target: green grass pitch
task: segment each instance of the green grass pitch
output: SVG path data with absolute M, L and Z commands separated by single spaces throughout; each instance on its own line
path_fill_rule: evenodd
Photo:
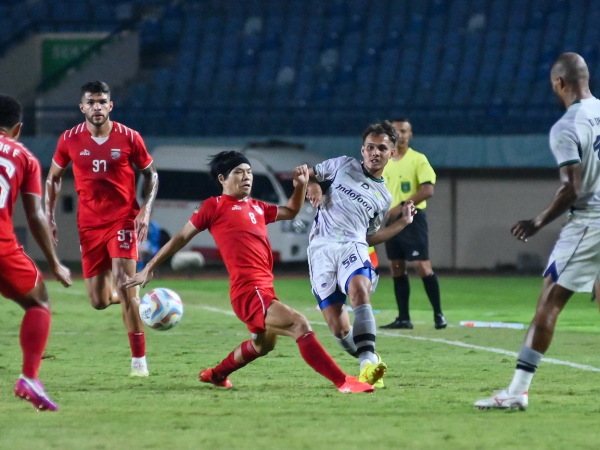
M 444 311 L 450 325 L 446 330 L 434 331 L 432 314 L 419 279 L 413 279 L 411 309 L 415 330 L 380 334 L 376 346 L 390 369 L 385 379 L 386 387 L 371 394 L 343 395 L 304 363 L 293 340 L 281 337 L 275 351 L 230 376 L 235 388 L 226 391 L 198 383 L 198 371 L 216 364 L 249 335 L 245 327 L 230 311 L 227 280 L 154 280 L 149 287 L 170 287 L 180 293 L 185 305 L 184 319 L 175 329 L 165 332 L 146 331 L 150 378 L 129 379 L 130 350 L 118 306 L 97 312 L 90 307 L 82 280 L 67 290 L 47 279 L 54 309 L 52 332 L 40 375 L 50 395 L 60 405 L 58 413 L 37 413 L 29 404 L 13 397 L 13 387 L 21 366 L 18 332 L 22 311 L 11 302 L 3 301 L 0 312 L 0 449 L 129 449 L 252 449 L 349 449 L 354 448 L 407 449 L 598 449 L 600 409 L 600 372 L 543 361 L 530 391 L 530 408 L 525 412 L 479 411 L 471 405 L 477 398 L 490 395 L 493 389 L 506 387 L 513 373 L 515 356 L 490 352 L 489 348 L 518 351 L 526 330 L 464 328 L 457 325 L 462 320 L 530 322 L 541 286 L 541 278 L 440 278 Z M 600 368 L 600 313 L 588 295 L 575 295 L 561 317 L 548 358 Z M 339 349 L 330 335 L 310 293 L 306 277 L 275 280 L 278 297 L 307 316 L 322 343 L 347 373 L 358 374 L 358 363 Z M 396 315 L 390 279 L 383 278 L 373 299 L 378 325 L 389 323 Z

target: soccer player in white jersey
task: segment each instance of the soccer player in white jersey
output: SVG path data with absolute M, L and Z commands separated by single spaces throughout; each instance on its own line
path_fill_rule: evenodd
M 385 121 L 379 124 L 370 125 L 363 133 L 362 161 L 345 156 L 327 160 L 308 170 L 312 181 L 332 183 L 324 194 L 312 227 L 308 251 L 312 289 L 331 331 L 343 349 L 360 360 L 360 380 L 378 387 L 383 387 L 383 380 L 387 367 L 375 352 L 376 326 L 369 298 L 377 285 L 378 275 L 369 258 L 369 247 L 383 242 L 399 232 L 411 222 L 415 211 L 413 202 L 407 202 L 402 211 L 403 217 L 388 227 L 380 229 L 380 225 L 390 207 L 391 195 L 386 188 L 382 173 L 396 144 L 397 132 L 391 123 Z M 351 326 L 345 305 L 347 295 L 354 311 L 354 322 Z
M 476 401 L 475 405 L 481 409 L 496 408 L 502 409 L 513 408 L 524 410 L 528 407 L 528 391 L 534 374 L 543 355 L 550 346 L 558 316 L 574 292 L 591 292 L 596 278 L 600 271 L 600 163 L 598 151 L 600 147 L 600 101 L 590 93 L 588 68 L 583 58 L 575 53 L 563 53 L 551 69 L 551 80 L 553 89 L 566 112 L 550 130 L 550 146 L 559 166 L 560 186 L 550 205 L 533 219 L 520 221 L 510 230 L 516 238 L 525 242 L 542 228 L 568 211 L 570 213 L 551 254 L 544 275 L 543 289 L 533 318 L 518 356 L 516 368 L 512 381 L 507 389 L 498 392 L 492 397 Z

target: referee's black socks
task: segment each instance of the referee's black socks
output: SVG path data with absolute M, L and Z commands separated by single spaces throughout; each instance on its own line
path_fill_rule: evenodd
M 442 314 L 439 283 L 436 275 L 432 272 L 431 274 L 423 278 L 422 279 L 424 286 L 426 292 L 433 309 L 434 314 Z
M 397 277 L 393 277 L 394 285 L 394 290 L 399 312 L 399 321 L 410 321 L 409 308 L 409 303 L 410 289 L 409 278 L 407 274 L 405 274 Z

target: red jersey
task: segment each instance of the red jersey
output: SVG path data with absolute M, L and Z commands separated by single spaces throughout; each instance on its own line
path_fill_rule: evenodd
M 0 132 L 0 255 L 5 255 L 12 252 L 19 247 L 14 231 L 12 219 L 15 204 L 19 192 L 23 194 L 33 194 L 42 197 L 41 178 L 41 171 L 39 162 L 35 156 L 20 143 L 10 138 L 4 134 Z
M 273 259 L 272 250 L 267 237 L 266 225 L 275 221 L 277 216 L 278 207 L 251 198 L 240 200 L 230 195 L 223 195 L 219 197 L 212 197 L 206 200 L 196 210 L 190 219 L 191 224 L 197 229 L 201 231 L 208 229 L 214 238 L 222 256 L 230 276 L 230 294 L 232 299 L 257 287 L 261 288 L 272 287 L 273 281 Z
M 119 123 L 112 121 L 113 126 L 108 138 L 94 140 L 87 128 L 85 122 L 65 132 L 59 139 L 53 161 L 60 167 L 65 169 L 72 160 L 78 203 L 77 222 L 79 228 L 88 228 L 103 227 L 120 220 L 134 220 L 140 209 L 136 199 L 135 176 L 132 163 L 139 169 L 144 169 L 151 164 L 152 160 L 139 133 Z

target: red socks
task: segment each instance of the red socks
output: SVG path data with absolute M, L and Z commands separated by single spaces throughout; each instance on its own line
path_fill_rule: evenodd
M 260 355 L 255 350 L 251 340 L 249 340 L 240 344 L 243 362 L 241 363 L 235 360 L 234 353 L 235 355 L 235 350 L 230 353 L 224 360 L 213 369 L 213 373 L 220 379 L 225 379 L 233 372 L 245 366 L 249 363 L 260 357 Z
M 22 372 L 25 377 L 30 378 L 37 379 L 43 353 L 48 340 L 51 321 L 51 314 L 48 308 L 37 306 L 27 309 L 23 318 L 20 331 L 20 342 L 23 354 L 23 363 Z
M 337 388 L 344 384 L 346 377 L 344 373 L 321 345 L 312 330 L 296 340 L 301 354 L 305 361 L 317 372 L 332 382 Z M 229 376 L 231 373 L 243 367 L 249 363 L 260 357 L 252 345 L 252 341 L 248 340 L 240 344 L 243 362 L 241 363 L 234 358 L 235 350 L 228 355 L 224 360 L 213 369 L 215 376 L 222 380 Z
M 297 343 L 301 354 L 305 361 L 317 372 L 332 382 L 336 387 L 340 387 L 344 384 L 346 376 L 344 372 L 339 367 L 322 346 L 317 339 L 314 332 L 310 331 L 297 339 Z
M 140 358 L 145 356 L 145 337 L 144 332 L 129 332 L 128 334 L 131 348 L 132 352 L 132 357 Z

